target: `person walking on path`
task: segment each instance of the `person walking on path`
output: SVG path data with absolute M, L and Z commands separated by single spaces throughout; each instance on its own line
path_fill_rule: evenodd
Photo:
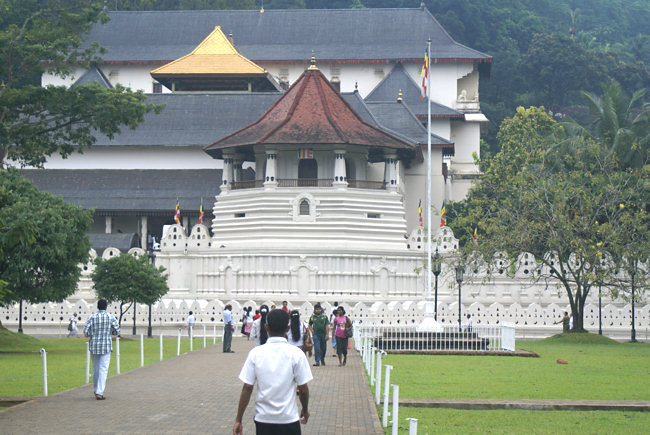
M 339 366 L 345 366 L 347 362 L 347 358 L 348 340 L 347 331 L 351 330 L 352 324 L 349 318 L 345 314 L 345 309 L 340 305 L 337 310 L 337 316 L 333 319 L 334 338 L 337 342 L 336 349 L 339 362 Z
M 76 337 L 78 330 L 77 321 L 78 323 L 77 314 L 76 312 L 70 317 L 69 321 L 68 330 L 69 331 L 67 337 Z
M 314 347 L 315 362 L 314 366 L 326 365 L 325 362 L 325 358 L 327 354 L 327 341 L 329 337 L 329 322 L 327 318 L 323 313 L 322 308 L 320 304 L 316 304 L 314 308 L 314 313 L 310 316 L 309 323 L 310 331 L 312 335 Z
M 253 322 L 252 307 L 250 306 L 245 309 L 243 319 L 243 324 L 242 331 L 244 335 L 246 335 L 248 340 L 250 340 L 250 336 L 252 328 Z
M 306 332 L 306 328 L 304 324 L 300 321 L 300 315 L 298 310 L 292 310 L 290 314 L 289 329 L 287 333 L 287 339 L 288 343 L 295 346 L 301 348 L 299 349 L 304 350 L 303 346 L 304 342 L 304 336 Z
M 562 323 L 563 327 L 563 333 L 567 333 L 569 330 L 569 323 L 570 319 L 568 314 L 569 313 L 565 311 L 564 315 L 560 321 L 556 322 L 555 323 L 555 324 Z
M 251 332 L 251 336 L 255 341 L 256 346 L 265 344 L 267 340 L 268 336 L 266 330 L 263 325 L 267 324 L 266 323 L 266 316 L 268 315 L 269 309 L 267 305 L 262 305 L 260 308 L 260 317 L 254 321 Z
M 257 346 L 250 351 L 239 375 L 239 379 L 244 383 L 241 393 L 233 431 L 234 435 L 242 434 L 242 418 L 253 391 L 253 386 L 257 383 L 254 420 L 257 435 L 270 434 L 288 435 L 301 434 L 300 424 L 307 424 L 310 415 L 308 410 L 309 396 L 308 382 L 313 379 L 306 356 L 300 349 L 289 344 L 285 336 L 289 329 L 289 316 L 282 309 L 269 311 L 265 328 L 269 336 L 267 343 L 262 346 Z M 296 387 L 301 405 L 300 413 L 298 410 L 296 400 Z
M 332 324 L 335 317 L 337 316 L 338 312 L 338 302 L 334 302 L 333 306 L 334 306 L 332 313 L 330 315 L 329 320 L 330 324 Z M 332 342 L 332 350 L 333 352 L 332 357 L 336 357 L 336 341 L 333 337 Z
M 91 355 L 93 370 L 93 382 L 95 398 L 98 400 L 105 400 L 104 393 L 112 348 L 111 335 L 120 335 L 120 328 L 118 322 L 114 316 L 106 312 L 107 304 L 106 300 L 100 299 L 97 304 L 98 311 L 92 314 L 85 324 L 83 331 L 85 336 L 90 337 L 88 348 Z
M 191 340 L 193 336 L 193 329 L 195 325 L 196 321 L 192 311 L 189 311 L 189 313 L 186 319 L 186 325 L 188 329 L 188 335 Z
M 231 348 L 232 338 L 232 334 L 234 330 L 234 325 L 232 313 L 232 306 L 229 304 L 224 307 L 223 314 L 224 329 L 223 338 L 223 353 L 234 353 Z
M 282 300 L 282 305 L 281 309 L 287 313 L 290 313 L 290 311 L 288 307 L 288 303 L 285 299 L 283 302 Z

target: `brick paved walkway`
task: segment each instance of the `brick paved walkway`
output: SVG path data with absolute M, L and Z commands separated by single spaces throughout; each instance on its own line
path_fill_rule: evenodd
M 233 354 L 222 354 L 220 344 L 108 378 L 104 401 L 96 401 L 93 396 L 92 384 L 38 399 L 0 411 L 0 431 L 4 434 L 47 433 L 113 433 L 117 434 L 148 433 L 211 433 L 220 435 L 231 434 L 242 384 L 237 377 L 252 342 L 239 338 L 233 338 Z M 358 353 L 351 349 L 346 367 L 338 367 L 337 359 L 328 356 L 327 362 L 332 364 L 322 367 L 311 367 L 315 378 L 310 383 L 310 420 L 303 428 L 303 435 L 354 434 L 382 434 L 381 426 Z M 244 434 L 254 434 L 254 399 L 251 399 L 244 418 Z

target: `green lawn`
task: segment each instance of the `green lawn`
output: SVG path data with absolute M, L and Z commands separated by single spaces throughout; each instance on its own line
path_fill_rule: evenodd
M 650 400 L 650 345 L 642 343 L 622 343 L 589 334 L 565 334 L 538 341 L 519 342 L 516 347 L 536 352 L 540 358 L 483 356 L 386 355 L 383 362 L 393 366 L 390 383 L 400 385 L 400 398 L 479 398 L 512 399 Z M 418 434 L 442 433 L 553 434 L 559 433 L 628 434 L 646 434 L 650 425 L 650 412 L 584 411 L 467 410 L 399 407 L 400 434 L 408 433 L 408 418 L 418 418 Z M 557 358 L 569 361 L 567 365 L 556 364 Z M 383 408 L 377 407 L 381 418 Z
M 411 398 L 456 398 L 539 399 L 640 400 L 650 400 L 650 345 L 642 343 L 619 343 L 602 337 L 585 334 L 568 334 L 538 341 L 520 342 L 516 347 L 536 352 L 540 358 L 488 356 L 424 355 L 387 355 L 382 361 L 393 366 L 390 383 L 400 385 L 400 396 Z M 567 365 L 558 364 L 557 359 L 567 360 Z
M 79 386 L 84 384 L 86 359 L 85 351 L 87 339 L 79 338 L 69 338 L 37 339 L 21 334 L 16 334 L 4 329 L 0 329 L 0 396 L 38 396 L 43 394 L 42 375 L 42 361 L 39 351 L 43 347 L 47 352 L 48 374 L 48 393 L 51 394 Z M 140 339 L 120 338 L 120 367 L 122 373 L 140 367 Z M 144 365 L 160 361 L 160 338 L 144 339 Z M 177 355 L 177 338 L 164 338 L 163 343 L 163 360 Z M 181 354 L 189 352 L 191 344 L 186 336 L 181 339 Z M 115 350 L 111 358 L 109 376 L 116 375 Z M 195 339 L 192 347 L 196 350 L 203 348 L 203 339 Z M 212 339 L 208 339 L 207 345 L 212 345 Z

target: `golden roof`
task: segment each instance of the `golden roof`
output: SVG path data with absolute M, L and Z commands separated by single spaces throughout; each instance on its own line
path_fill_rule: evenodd
M 240 54 L 223 32 L 220 26 L 216 26 L 214 30 L 189 54 L 151 71 L 151 75 L 155 78 L 161 76 L 168 77 L 178 75 L 186 76 L 191 75 L 210 75 L 265 76 L 267 72 L 262 68 Z

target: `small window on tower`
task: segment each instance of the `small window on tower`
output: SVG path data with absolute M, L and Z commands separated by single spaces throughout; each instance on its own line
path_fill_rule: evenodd
M 300 203 L 299 210 L 299 214 L 307 216 L 310 215 L 310 205 L 308 200 L 307 199 L 303 199 Z
M 158 93 L 162 93 L 162 84 L 157 82 L 154 82 L 153 85 L 153 92 L 154 94 Z

